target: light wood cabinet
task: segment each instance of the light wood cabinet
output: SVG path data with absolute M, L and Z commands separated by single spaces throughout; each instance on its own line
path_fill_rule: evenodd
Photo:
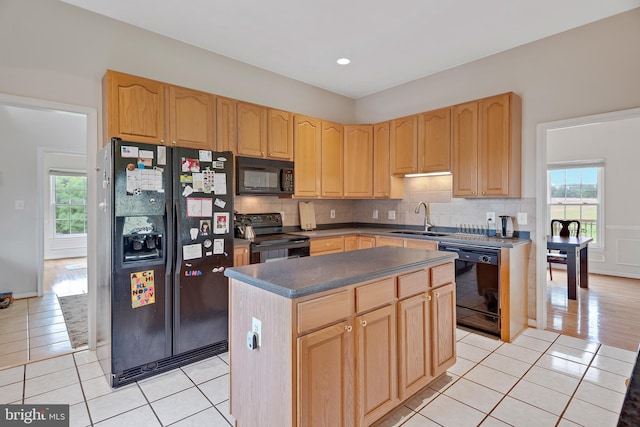
M 237 102 L 237 154 L 241 156 L 266 157 L 267 135 L 267 108 L 262 106 L 243 102 Z
M 168 114 L 169 144 L 173 146 L 209 150 L 215 150 L 214 108 L 215 104 L 213 95 L 195 90 L 176 86 L 168 86 Z
M 417 115 L 413 115 L 392 120 L 390 127 L 390 148 L 391 170 L 392 174 L 398 174 L 403 175 L 417 172 L 416 160 L 417 158 Z
M 376 247 L 385 246 L 393 246 L 404 247 L 404 239 L 400 238 L 391 237 L 383 236 L 376 236 Z
M 403 196 L 403 182 L 401 177 L 393 176 L 391 172 L 390 163 L 390 130 L 391 122 L 387 121 L 382 123 L 375 124 L 373 128 L 373 198 L 384 198 L 401 199 Z
M 273 109 L 267 109 L 267 116 L 268 123 L 267 130 L 267 157 L 280 160 L 293 161 L 293 120 L 291 112 Z
M 398 404 L 397 385 L 397 361 L 396 318 L 395 305 L 388 305 L 371 312 L 358 316 L 355 320 L 356 338 L 356 352 L 357 418 L 356 426 L 367 426 L 394 408 Z
M 373 127 L 369 125 L 350 125 L 344 127 L 344 196 L 350 198 L 373 198 Z
M 376 240 L 375 236 L 364 235 L 360 235 L 358 239 L 358 248 L 360 249 L 371 248 L 376 247 Z
M 353 426 L 354 410 L 354 343 L 351 320 L 329 326 L 305 336 L 298 338 L 298 365 L 297 369 L 298 383 L 298 426 Z
M 405 247 L 412 248 L 431 250 L 438 250 L 438 241 L 428 240 L 413 239 L 407 238 L 405 243 Z
M 355 235 L 351 235 L 347 236 L 344 236 L 344 251 L 348 251 L 355 250 L 359 249 L 359 236 Z
M 165 85 L 161 82 L 122 73 L 111 70 L 107 70 L 102 82 L 103 96 L 103 142 L 105 146 L 113 136 L 128 141 L 164 145 L 166 136 L 165 121 Z
M 521 197 L 521 98 L 512 92 L 458 105 L 453 107 L 453 144 L 452 153 L 453 197 Z
M 236 107 L 237 101 L 233 99 L 217 96 L 216 99 L 216 121 L 215 125 L 216 131 L 216 151 L 231 151 L 236 153 L 237 139 L 237 114 Z
M 344 195 L 344 181 L 343 177 L 344 165 L 344 154 L 343 125 L 337 123 L 322 121 L 322 129 L 321 144 L 322 148 L 321 173 L 321 193 L 323 197 L 330 198 L 342 198 Z
M 310 239 L 310 256 L 320 255 L 344 251 L 344 240 L 343 236 L 333 236 L 335 237 L 314 238 Z
M 234 249 L 234 266 L 241 266 L 248 265 L 250 261 L 249 260 L 249 246 L 235 246 Z
M 451 169 L 451 107 L 441 109 L 418 114 L 418 144 L 417 167 L 418 173 L 426 173 L 449 172 Z
M 294 196 L 301 198 L 318 198 L 321 194 L 321 166 L 322 150 L 321 141 L 322 133 L 320 120 L 314 118 L 298 115 L 294 115 L 294 159 L 296 171 L 294 177 Z
M 431 373 L 431 342 L 430 338 L 431 324 L 431 304 L 426 289 L 427 284 L 424 283 L 425 290 L 419 294 L 398 302 L 398 337 L 399 381 L 398 385 L 400 400 L 412 395 L 429 383 L 433 377 Z
M 432 301 L 432 318 L 433 324 L 431 330 L 432 361 L 433 368 L 432 377 L 439 376 L 455 363 L 455 341 L 456 317 L 455 284 L 449 282 L 449 284 L 436 288 L 431 291 Z

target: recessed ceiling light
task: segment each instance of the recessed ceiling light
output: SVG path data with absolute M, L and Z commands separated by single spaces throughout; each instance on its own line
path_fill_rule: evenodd
M 337 63 L 341 65 L 346 65 L 350 63 L 351 62 L 350 59 L 346 58 L 341 58 L 337 60 Z

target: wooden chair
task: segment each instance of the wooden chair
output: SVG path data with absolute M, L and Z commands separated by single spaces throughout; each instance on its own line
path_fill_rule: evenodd
M 580 234 L 580 221 L 576 220 L 563 220 L 553 219 L 551 222 L 551 236 L 570 237 L 578 237 Z M 551 263 L 567 265 L 567 254 L 563 251 L 547 251 L 547 259 L 551 281 L 552 279 L 553 281 Z

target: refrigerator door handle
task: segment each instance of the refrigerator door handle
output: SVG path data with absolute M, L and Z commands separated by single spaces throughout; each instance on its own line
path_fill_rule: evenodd
M 176 224 L 175 229 L 175 241 L 176 243 L 175 248 L 176 252 L 175 261 L 176 259 L 175 269 L 174 273 L 178 278 L 181 270 L 182 258 L 182 252 L 179 247 L 181 241 L 180 237 L 181 235 L 180 233 L 182 229 L 182 217 L 180 213 L 180 207 L 179 202 L 177 199 L 175 202 L 175 216 L 174 216 Z

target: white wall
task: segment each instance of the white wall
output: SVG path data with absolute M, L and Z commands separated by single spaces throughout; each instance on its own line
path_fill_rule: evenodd
M 87 254 L 87 236 L 77 237 L 66 236 L 55 238 L 55 232 L 54 209 L 52 209 L 51 186 L 51 178 L 48 171 L 54 170 L 61 171 L 82 172 L 86 173 L 87 169 L 87 156 L 83 155 L 54 152 L 43 152 L 43 173 L 44 181 L 42 185 L 44 192 L 43 196 L 44 234 L 43 238 L 44 242 L 44 260 L 77 257 L 85 257 Z M 86 135 L 86 119 L 74 124 L 82 126 L 81 133 Z M 65 129 L 65 133 L 72 134 L 77 134 L 77 132 L 67 131 Z M 80 141 L 80 144 L 85 143 L 85 141 Z
M 86 152 L 87 145 L 85 117 L 81 115 L 61 113 L 0 105 L 0 145 L 2 152 L 0 159 L 0 213 L 0 237 L 0 272 L 0 291 L 13 291 L 16 295 L 36 293 L 37 289 L 37 279 L 38 265 L 42 262 L 37 253 L 37 241 L 42 238 L 38 234 L 39 227 L 37 214 L 38 204 L 42 202 L 37 194 L 38 160 L 38 150 L 56 151 Z M 24 200 L 24 210 L 15 210 L 15 200 Z
M 604 190 L 604 249 L 590 249 L 590 271 L 609 274 L 640 278 L 640 198 L 635 195 L 635 186 L 640 180 L 640 169 L 637 164 L 640 157 L 640 117 L 582 126 L 554 130 L 547 132 L 547 162 L 554 162 L 591 159 L 605 159 Z

